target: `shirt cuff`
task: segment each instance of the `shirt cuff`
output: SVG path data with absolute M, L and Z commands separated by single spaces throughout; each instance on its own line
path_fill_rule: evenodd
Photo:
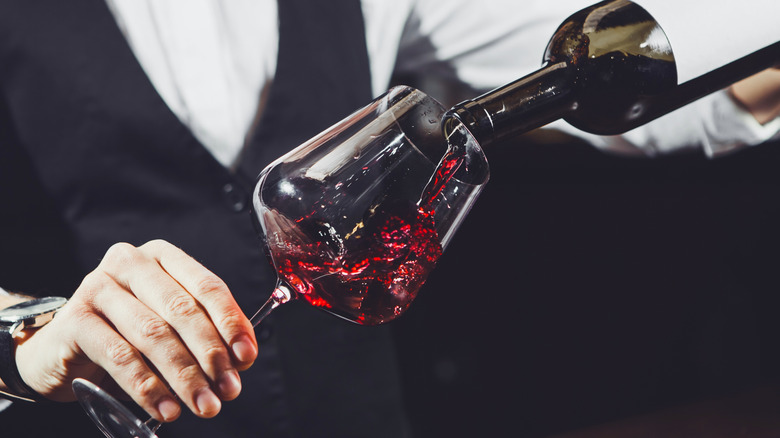
M 753 115 L 741 106 L 725 91 L 721 91 L 713 96 L 713 101 L 709 108 L 711 114 L 703 119 L 705 138 L 703 148 L 706 154 L 711 157 L 718 157 L 745 147 L 756 145 L 776 137 L 780 131 L 780 117 L 764 124 L 759 123 Z

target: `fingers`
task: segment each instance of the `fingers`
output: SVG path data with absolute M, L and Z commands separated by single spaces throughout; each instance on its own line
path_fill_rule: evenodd
M 178 336 L 187 347 L 210 381 L 223 389 L 225 398 L 234 398 L 240 390 L 235 367 L 221 335 L 198 300 L 166 271 L 162 269 L 156 258 L 159 251 L 155 248 L 134 248 L 128 245 L 116 245 L 110 250 L 100 268 L 105 272 L 123 288 L 133 293 L 150 310 L 149 314 L 155 316 L 144 315 L 141 325 L 127 329 L 142 332 L 142 338 L 150 339 L 164 347 L 164 341 Z M 223 285 L 212 294 L 230 296 L 226 287 Z M 110 305 L 103 310 L 111 320 L 122 315 L 107 314 Z M 195 282 L 214 275 L 199 275 Z M 138 339 L 131 341 L 135 345 L 144 340 Z M 239 319 L 241 315 L 234 315 L 234 319 Z M 175 386 L 176 381 L 170 381 L 171 385 Z
M 149 367 L 138 350 L 112 328 L 106 321 L 96 315 L 84 316 L 84 320 L 91 320 L 89 334 L 79 338 L 79 345 L 83 353 L 112 376 L 117 385 L 125 391 L 140 406 L 158 420 L 163 421 L 172 421 L 180 415 L 180 407 L 172 395 L 167 389 L 165 384 Z
M 180 250 L 167 242 L 155 241 L 136 248 L 128 244 L 116 244 L 109 250 L 98 268 L 82 286 L 98 292 L 89 293 L 95 314 L 105 320 L 98 336 L 86 340 L 82 348 L 89 357 L 108 372 L 122 389 L 141 406 L 156 418 L 168 421 L 178 415 L 177 406 L 160 375 L 193 412 L 202 417 L 210 417 L 217 414 L 221 406 L 220 400 L 231 400 L 237 396 L 241 388 L 238 370 L 250 366 L 258 352 L 252 328 L 222 281 Z
M 167 392 L 161 380 L 152 378 L 157 377 L 150 366 L 138 360 L 141 355 L 152 365 L 184 403 L 199 416 L 210 417 L 218 413 L 221 406 L 220 400 L 211 388 L 211 379 L 208 375 L 214 373 L 215 366 L 209 363 L 207 371 L 202 367 L 171 325 L 142 303 L 118 286 L 114 288 L 106 289 L 96 297 L 95 304 L 107 321 L 111 321 L 114 328 L 121 336 L 121 341 L 115 339 L 106 352 L 106 359 L 109 373 L 119 372 L 120 377 L 114 379 L 126 391 L 135 391 L 139 382 L 147 382 L 155 388 L 148 391 L 148 395 L 142 391 L 140 395 L 144 397 L 151 397 L 156 407 L 165 401 L 163 397 Z M 234 397 L 241 388 L 236 375 L 236 387 L 228 397 Z M 223 368 L 232 368 L 229 363 L 222 363 Z M 142 406 L 150 401 L 142 401 Z M 131 392 L 132 397 L 138 396 Z
M 189 256 L 169 243 L 159 240 L 147 243 L 139 248 L 143 252 L 156 260 L 163 269 L 173 278 L 177 279 L 180 284 L 202 307 L 210 319 L 215 325 L 225 344 L 229 346 L 239 369 L 244 369 L 249 367 L 255 359 L 257 354 L 257 346 L 253 328 L 233 298 L 223 281 Z M 176 313 L 177 302 L 168 307 L 175 310 L 169 313 Z M 178 309 L 180 313 L 184 309 Z

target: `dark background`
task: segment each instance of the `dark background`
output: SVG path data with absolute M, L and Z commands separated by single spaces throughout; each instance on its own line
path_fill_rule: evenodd
M 486 436 L 491 433 L 521 437 L 540 437 L 739 392 L 776 380 L 779 368 L 778 283 L 780 144 L 766 144 L 713 160 L 700 153 L 650 159 L 616 157 L 568 138 L 539 139 L 532 136 L 488 150 L 492 179 L 408 313 L 394 323 L 410 412 L 418 436 Z

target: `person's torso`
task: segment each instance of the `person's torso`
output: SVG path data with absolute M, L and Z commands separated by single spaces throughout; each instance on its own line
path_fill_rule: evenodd
M 4 278 L 12 279 L 18 291 L 39 280 L 59 262 L 47 250 L 69 263 L 63 276 L 72 282 L 97 265 L 106 249 L 117 240 L 138 244 L 161 237 L 179 246 L 224 279 L 246 313 L 254 312 L 269 294 L 276 279 L 249 216 L 249 196 L 256 176 L 267 163 L 371 100 L 371 88 L 360 3 L 356 0 L 317 2 L 286 0 L 280 3 L 280 40 L 276 72 L 264 110 L 234 171 L 219 163 L 169 109 L 139 65 L 104 1 L 81 0 L 65 4 L 57 1 L 4 2 L 0 16 L 0 139 L 4 162 L 1 175 L 5 204 L 21 214 L 2 221 L 7 234 L 20 233 L 1 246 Z M 393 353 L 387 329 L 354 326 L 303 305 L 289 304 L 278 309 L 258 330 L 261 354 L 252 370 L 242 375 L 245 391 L 237 401 L 226 404 L 221 415 L 215 420 L 184 419 L 165 427 L 167 436 L 306 436 L 403 435 L 405 429 Z M 39 205 L 57 226 L 57 235 L 37 239 L 52 223 L 37 220 Z M 62 283 L 44 282 L 40 289 L 66 295 L 73 290 L 62 290 Z M 24 406 L 12 406 L 7 413 L 25 417 Z M 29 268 L 32 263 L 44 261 L 49 265 Z

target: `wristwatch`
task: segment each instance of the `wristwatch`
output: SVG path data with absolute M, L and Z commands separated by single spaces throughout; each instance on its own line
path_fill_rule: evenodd
M 16 344 L 14 340 L 14 335 L 25 329 L 41 327 L 51 321 L 55 314 L 68 300 L 62 297 L 45 297 L 31 300 L 13 305 L 4 309 L 0 310 L 0 377 L 10 392 L 0 392 L 0 394 L 14 398 L 29 401 L 39 401 L 43 399 L 40 395 L 26 384 L 22 379 L 16 364 L 15 355 Z

